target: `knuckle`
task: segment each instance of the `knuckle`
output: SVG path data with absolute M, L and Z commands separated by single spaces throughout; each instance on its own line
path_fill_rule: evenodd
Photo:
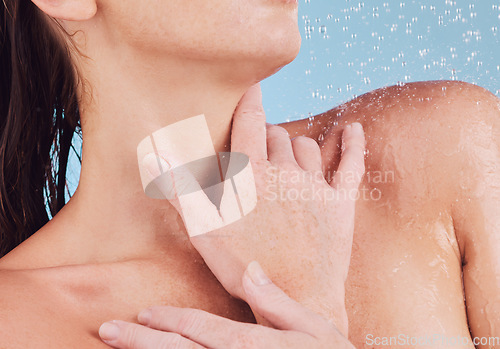
M 127 346 L 128 347 L 135 347 L 140 339 L 140 336 L 138 332 L 138 326 L 131 326 L 127 325 L 125 326 L 121 326 L 122 340 Z
M 364 152 L 360 149 L 348 148 L 347 147 L 342 155 L 342 156 L 350 165 L 355 164 L 359 166 L 363 166 L 363 168 L 365 163 L 364 158 Z
M 303 136 L 299 136 L 292 139 L 292 144 L 294 151 L 303 152 L 307 153 L 308 155 L 312 155 L 315 157 L 321 157 L 320 148 L 318 144 L 314 139 L 307 137 Z
M 366 145 L 364 141 L 365 140 L 352 140 L 348 142 L 347 141 L 345 148 L 348 149 L 352 149 L 363 154 L 363 156 L 365 151 Z
M 252 349 L 256 348 L 255 344 L 254 335 L 260 335 L 252 333 L 254 332 L 253 328 L 246 332 L 239 332 L 230 339 L 228 347 L 231 349 Z
M 160 341 L 156 347 L 158 349 L 179 349 L 183 348 L 183 338 L 181 335 L 174 333 L 171 334 L 162 336 L 162 337 Z
M 364 161 L 354 160 L 354 159 L 350 161 L 350 165 L 349 166 L 352 172 L 353 172 L 352 175 L 357 175 L 356 178 L 363 175 L 365 171 L 365 166 Z
M 275 285 L 271 283 L 264 288 L 261 289 L 262 293 L 257 297 L 256 302 L 259 308 L 269 308 L 270 306 L 275 309 L 282 309 L 290 305 L 290 298 L 280 289 Z
M 201 311 L 194 309 L 186 309 L 184 313 L 181 317 L 179 321 L 178 328 L 178 333 L 182 335 L 187 335 L 195 337 L 201 335 L 203 320 L 203 316 Z
M 361 142 L 352 142 L 347 144 L 346 145 L 345 150 L 349 150 L 363 155 L 364 157 L 365 148 L 365 144 Z
M 240 116 L 244 118 L 255 119 L 256 119 L 260 120 L 265 114 L 264 110 L 262 106 L 255 105 L 253 106 L 247 106 L 239 112 Z
M 282 292 L 270 292 L 271 300 L 275 305 L 275 306 L 279 308 L 283 308 L 289 305 L 289 303 L 290 299 Z
M 319 336 L 320 337 L 333 339 L 335 337 L 339 335 L 339 332 L 333 321 L 334 320 L 327 320 L 324 318 L 322 318 L 318 321 L 317 322 L 318 326 L 316 330 L 316 332 Z
M 164 318 L 168 315 L 168 311 L 167 307 L 161 306 L 154 306 L 150 308 L 151 314 L 151 319 L 150 321 L 151 325 L 156 326 L 160 326 L 162 323 Z
M 318 146 L 318 143 L 313 139 L 309 137 L 303 136 L 298 136 L 293 139 L 293 142 L 298 144 L 307 146 L 316 147 Z
M 267 128 L 268 135 L 275 136 L 282 136 L 287 135 L 285 136 L 289 137 L 289 135 L 288 131 L 284 128 L 280 126 L 274 125 L 270 126 Z

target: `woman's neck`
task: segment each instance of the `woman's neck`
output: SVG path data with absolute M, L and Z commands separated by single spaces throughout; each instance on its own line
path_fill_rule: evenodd
M 164 79 L 168 74 L 156 74 L 146 69 L 125 74 L 109 68 L 95 73 L 99 78 L 91 81 L 92 89 L 91 104 L 83 105 L 81 112 L 83 138 L 82 165 L 79 185 L 74 195 L 62 210 L 44 227 L 24 244 L 37 246 L 36 253 L 30 253 L 38 267 L 111 262 L 148 258 L 178 251 L 180 246 L 189 246 L 182 222 L 168 201 L 152 199 L 146 196 L 143 190 L 138 166 L 137 147 L 140 141 L 155 131 L 178 121 L 201 114 L 205 115 L 213 143 L 216 151 L 229 151 L 229 145 L 232 114 L 244 92 L 252 83 L 238 86 L 224 85 L 217 81 L 211 82 L 207 75 L 186 74 L 184 85 L 177 79 Z M 38 260 L 33 256 L 43 254 Z
M 83 116 L 83 137 L 82 168 L 79 186 L 74 196 L 73 216 L 80 220 L 79 226 L 85 227 L 73 235 L 90 242 L 94 241 L 96 245 L 86 247 L 84 251 L 91 251 L 93 258 L 105 260 L 110 258 L 114 260 L 134 257 L 149 256 L 152 252 L 169 248 L 173 237 L 186 234 L 175 211 L 167 201 L 148 198 L 144 193 L 139 173 L 137 153 L 137 147 L 140 141 L 155 131 L 171 124 L 204 113 L 216 151 L 229 151 L 230 134 L 232 115 L 246 88 L 231 86 L 212 81 L 205 75 L 186 75 L 182 84 L 176 77 L 169 81 L 158 79 L 152 71 L 152 77 L 145 81 L 143 73 L 139 79 L 123 79 L 118 83 L 101 83 L 100 95 Z
M 96 15 L 91 21 L 62 21 L 66 31 L 73 33 L 69 46 L 78 48 L 71 51 L 73 62 L 81 78 L 78 88 L 80 98 L 79 103 L 83 135 L 82 166 L 79 185 L 74 195 L 62 210 L 47 224 L 10 255 L 14 256 L 23 250 L 22 258 L 4 258 L 0 265 L 9 267 L 9 259 L 16 260 L 16 265 L 20 267 L 98 263 L 143 258 L 175 249 L 178 243 L 189 246 L 182 222 L 173 208 L 167 201 L 148 198 L 143 191 L 138 165 L 137 148 L 140 141 L 155 131 L 178 121 L 201 114 L 205 115 L 215 151 L 229 151 L 232 115 L 241 97 L 250 86 L 272 74 L 295 57 L 297 44 L 275 54 L 250 54 L 226 48 L 222 51 L 192 52 L 186 48 L 136 45 L 134 40 L 122 40 L 124 33 L 112 28 L 105 17 Z

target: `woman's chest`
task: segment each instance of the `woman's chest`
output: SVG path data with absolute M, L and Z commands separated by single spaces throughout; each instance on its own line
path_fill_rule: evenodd
M 114 319 L 135 322 L 140 311 L 154 305 L 167 305 L 200 309 L 235 320 L 250 322 L 255 320 L 247 305 L 231 297 L 214 278 L 206 267 L 195 266 L 188 262 L 170 265 L 169 272 L 149 265 L 115 265 L 111 267 L 89 267 L 64 270 L 52 270 L 46 273 L 33 275 L 34 283 L 23 292 L 25 301 L 18 308 L 17 314 L 20 318 L 12 323 L 21 324 L 31 336 L 21 336 L 11 348 L 21 348 L 32 347 L 35 342 L 37 348 L 109 348 L 99 338 L 98 331 L 101 324 Z

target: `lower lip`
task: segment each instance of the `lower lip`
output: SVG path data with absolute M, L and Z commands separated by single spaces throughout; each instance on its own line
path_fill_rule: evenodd
M 297 5 L 298 4 L 298 0 L 277 0 L 283 3 L 289 4 L 293 4 Z

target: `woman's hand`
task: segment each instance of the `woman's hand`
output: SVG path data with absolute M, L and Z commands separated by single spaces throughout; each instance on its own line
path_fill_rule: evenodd
M 99 333 L 104 342 L 115 348 L 130 349 L 205 348 L 302 348 L 320 349 L 341 348 L 354 348 L 345 337 L 341 335 L 334 325 L 290 298 L 268 279 L 257 262 L 251 262 L 245 272 L 242 281 L 246 300 L 253 309 L 264 316 L 273 325 L 274 329 L 259 325 L 235 322 L 200 310 L 169 307 L 152 307 L 141 312 L 137 318 L 141 325 L 120 321 L 116 321 L 102 324 Z
M 360 123 L 347 126 L 343 135 L 343 153 L 339 167 L 330 185 L 325 179 L 322 170 L 320 147 L 313 139 L 298 136 L 291 141 L 285 128 L 266 124 L 262 104 L 260 86 L 256 85 L 245 94 L 234 114 L 231 143 L 231 152 L 243 153 L 249 156 L 257 193 L 257 204 L 254 210 L 239 220 L 221 228 L 190 238 L 192 243 L 214 274 L 229 293 L 246 301 L 241 284 L 241 278 L 248 263 L 253 260 L 258 260 L 273 280 L 293 298 L 314 311 L 334 321 L 341 332 L 347 335 L 347 318 L 344 302 L 344 286 L 350 261 L 354 223 L 355 201 L 357 197 L 359 184 L 364 173 L 364 135 Z M 193 186 L 199 186 L 193 176 L 185 170 L 180 177 L 177 173 L 172 183 L 165 184 L 161 189 L 182 216 L 196 217 L 195 223 L 204 224 L 205 220 L 218 219 L 222 222 L 226 219 L 202 190 L 192 190 Z M 166 160 L 174 168 L 183 164 L 176 164 L 175 154 L 160 154 L 160 161 Z M 151 173 L 156 169 L 159 175 L 158 160 L 153 157 L 151 165 L 145 164 Z M 180 200 L 177 194 L 187 187 L 191 188 L 189 198 Z M 225 207 L 225 194 L 219 207 Z M 256 313 L 257 318 L 261 323 L 262 318 Z

